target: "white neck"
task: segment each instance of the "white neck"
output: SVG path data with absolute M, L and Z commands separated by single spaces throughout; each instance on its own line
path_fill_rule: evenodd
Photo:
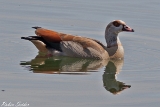
M 123 46 L 122 45 L 118 36 L 118 33 L 120 32 L 112 32 L 112 30 L 107 30 L 106 28 L 105 37 L 107 45 L 106 50 L 108 53 L 111 59 L 112 58 L 123 58 L 124 54 Z
M 105 35 L 106 42 L 107 44 L 107 48 L 113 47 L 116 46 L 121 45 L 120 38 L 119 40 L 118 33 L 110 32 L 106 32 Z

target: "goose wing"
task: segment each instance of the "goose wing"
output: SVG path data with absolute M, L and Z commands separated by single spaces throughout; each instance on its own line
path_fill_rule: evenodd
M 37 36 L 41 36 L 43 38 L 49 43 L 54 45 L 55 42 L 59 43 L 63 53 L 68 56 L 85 57 L 102 57 L 104 53 L 105 55 L 106 53 L 106 52 L 104 48 L 104 45 L 98 41 L 88 38 L 84 37 L 71 35 L 57 32 L 50 30 L 38 27 L 35 32 Z

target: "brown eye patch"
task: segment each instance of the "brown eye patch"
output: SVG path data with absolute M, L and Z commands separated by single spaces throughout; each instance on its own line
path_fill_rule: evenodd
M 120 25 L 120 23 L 116 21 L 114 21 L 113 24 L 114 26 L 119 27 Z

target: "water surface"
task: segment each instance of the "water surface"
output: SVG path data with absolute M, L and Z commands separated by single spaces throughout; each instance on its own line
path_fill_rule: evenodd
M 1 0 L 0 3 L 0 38 L 0 95 L 0 105 L 4 102 L 11 102 L 15 104 L 20 101 L 29 103 L 30 107 L 40 107 L 44 106 L 51 107 L 68 107 L 72 106 L 79 107 L 104 107 L 109 106 L 116 107 L 116 106 L 123 107 L 159 107 L 160 96 L 159 92 L 160 86 L 160 74 L 159 69 L 160 59 L 159 52 L 160 38 L 159 33 L 160 1 L 158 0 L 140 0 L 129 1 L 125 0 L 121 1 L 113 0 L 105 1 L 107 0 L 86 0 L 63 0 L 59 1 L 51 0 L 29 0 L 25 1 L 17 0 L 11 1 Z M 59 58 L 47 58 L 38 54 L 37 50 L 32 43 L 20 39 L 21 36 L 29 36 L 34 35 L 34 29 L 31 29 L 32 26 L 40 26 L 46 28 L 55 30 L 60 32 L 84 36 L 100 40 L 105 44 L 104 33 L 105 28 L 108 23 L 116 19 L 122 19 L 136 31 L 133 33 L 122 33 L 119 35 L 125 50 L 125 58 L 121 61 L 106 61 L 66 58 L 67 57 Z

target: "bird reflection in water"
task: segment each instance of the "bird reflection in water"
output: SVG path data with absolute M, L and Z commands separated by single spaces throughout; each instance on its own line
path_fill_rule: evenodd
M 52 57 L 48 58 L 47 56 L 42 53 L 39 53 L 35 58 L 30 61 L 21 61 L 20 65 L 24 67 L 30 71 L 33 71 L 35 73 L 40 73 L 57 74 L 86 74 L 90 72 L 94 72 L 98 71 L 99 68 L 101 68 L 107 64 L 109 62 L 106 60 L 102 60 L 86 59 L 79 58 L 65 57 Z
M 115 95 L 119 93 L 125 89 L 129 88 L 132 86 L 130 85 L 125 85 L 125 83 L 121 82 L 116 80 L 116 75 L 120 73 L 118 72 L 120 72 L 123 65 L 123 60 L 111 60 L 111 62 L 110 60 L 105 68 L 105 71 L 103 75 L 103 84 L 105 89 L 110 92 L 114 94 Z
M 68 74 L 79 75 L 77 74 L 83 75 L 87 74 L 91 72 L 97 72 L 99 68 L 105 67 L 105 71 L 102 77 L 103 77 L 103 84 L 105 89 L 110 92 L 114 94 L 118 94 L 125 89 L 132 87 L 129 85 L 125 85 L 125 83 L 121 82 L 116 80 L 116 75 L 120 72 L 123 65 L 123 60 L 104 60 L 86 59 L 79 58 L 63 57 L 52 57 L 48 58 L 45 54 L 41 53 L 39 53 L 35 58 L 30 61 L 21 61 L 20 65 L 28 70 L 33 72 L 36 73 L 56 74 Z

